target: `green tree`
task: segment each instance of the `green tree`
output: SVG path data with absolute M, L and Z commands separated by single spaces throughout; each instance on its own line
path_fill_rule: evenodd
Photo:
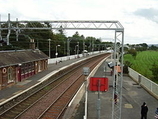
M 139 51 L 146 51 L 148 49 L 148 45 L 145 43 L 141 43 L 143 44 L 137 44 L 135 47 L 136 50 Z
M 154 45 L 151 45 L 149 48 L 149 50 L 158 50 L 158 47 Z
M 138 52 L 134 49 L 129 49 L 128 52 L 130 54 L 135 58 L 133 59 L 136 59 L 137 53 Z
M 128 61 L 125 61 L 124 64 L 123 69 L 123 73 L 128 74 L 129 73 L 128 68 L 129 67 L 131 67 L 132 63 Z

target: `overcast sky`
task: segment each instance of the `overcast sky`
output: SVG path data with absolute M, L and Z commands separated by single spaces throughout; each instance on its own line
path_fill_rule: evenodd
M 1 21 L 3 21 L 7 20 L 8 14 L 9 12 L 11 16 L 11 20 L 16 20 L 17 17 L 18 19 L 19 20 L 116 20 L 120 21 L 123 26 L 125 30 L 125 36 L 124 41 L 125 43 L 134 44 L 144 43 L 151 44 L 158 44 L 158 0 L 24 0 L 0 0 L 0 9 Z M 86 31 L 82 31 L 81 34 L 79 30 L 80 35 L 88 36 L 93 36 L 98 38 L 102 38 L 106 39 L 111 37 L 108 33 L 104 32 L 96 31 L 98 32 Z M 67 33 L 66 31 L 67 35 L 69 35 L 68 31 Z

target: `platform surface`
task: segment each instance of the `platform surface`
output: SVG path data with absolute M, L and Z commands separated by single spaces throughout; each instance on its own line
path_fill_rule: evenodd
M 135 82 L 127 75 L 124 75 L 123 78 L 122 97 L 122 106 L 121 110 L 122 112 L 121 116 L 122 118 L 120 119 L 140 119 L 141 105 L 144 103 L 142 102 L 146 102 L 149 110 L 148 113 L 148 119 L 154 119 L 155 113 L 155 111 L 158 106 L 158 100 L 153 97 L 145 90 Z M 112 96 L 113 88 L 112 84 L 113 80 L 113 76 L 110 75 L 110 70 L 108 69 L 106 61 L 102 63 L 102 64 L 98 69 L 94 76 L 95 77 L 107 77 L 109 80 L 109 90 L 106 92 L 101 92 L 100 94 L 101 106 L 100 115 L 100 119 L 112 119 Z M 97 119 L 97 114 L 98 96 L 98 92 L 93 92 L 88 90 L 88 119 Z M 108 70 L 104 72 L 105 66 L 107 67 L 106 70 Z M 76 117 L 75 119 L 77 119 Z
M 73 63 L 77 62 L 78 61 L 83 60 L 88 57 L 81 57 L 83 58 L 78 58 L 65 61 L 62 62 L 57 64 L 48 64 L 48 69 L 44 71 L 37 73 L 39 74 L 34 75 L 31 77 L 21 82 L 19 82 L 16 84 L 12 86 L 5 88 L 1 90 L 0 91 L 0 104 L 5 101 L 14 96 L 29 88 L 34 85 L 38 83 L 46 77 L 47 78 L 46 76 L 55 71 L 59 70 L 64 67 L 72 64 Z

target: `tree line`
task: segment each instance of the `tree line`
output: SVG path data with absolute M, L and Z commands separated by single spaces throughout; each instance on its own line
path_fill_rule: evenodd
M 81 34 L 77 31 L 71 36 L 67 37 L 65 34 L 65 32 L 62 28 L 62 26 L 61 25 L 61 29 L 55 32 L 50 29 L 46 30 L 39 30 L 26 29 L 18 31 L 18 39 L 16 34 L 16 30 L 12 30 L 9 39 L 9 45 L 7 45 L 6 39 L 8 32 L 8 30 L 1 30 L 0 43 L 0 50 L 15 50 L 28 49 L 30 48 L 30 44 L 32 44 L 30 41 L 34 40 L 35 46 L 37 48 L 44 52 L 45 54 L 49 55 L 49 48 L 50 50 L 50 54 L 51 58 L 55 57 L 56 53 L 56 47 L 60 45 L 58 49 L 58 56 L 64 56 L 68 55 L 68 42 L 69 44 L 69 55 L 73 55 L 78 53 L 82 53 L 84 49 L 85 50 L 89 52 L 97 51 L 101 50 L 105 50 L 110 47 L 113 48 L 115 43 L 111 42 L 103 42 L 100 38 L 96 38 L 92 36 L 85 37 L 85 36 Z M 154 45 L 149 46 L 145 43 L 141 43 L 143 44 L 136 44 L 129 45 L 131 44 L 125 44 L 129 47 L 124 47 L 124 52 L 130 54 L 136 59 L 137 53 L 142 51 L 151 50 L 158 50 L 158 47 Z M 40 22 L 36 22 L 34 23 L 18 24 L 19 28 L 22 27 L 37 27 L 41 28 L 46 27 L 51 27 L 51 23 L 45 23 L 41 24 Z M 157 74 L 158 69 L 158 65 L 153 64 L 153 66 L 151 69 L 155 78 L 158 78 Z M 133 65 L 129 62 L 124 62 L 124 66 L 127 67 Z M 9 25 L 5 24 L 1 24 L 1 28 L 5 28 Z M 12 24 L 12 26 L 16 26 L 16 24 Z M 47 40 L 51 38 L 51 41 Z M 123 70 L 126 71 L 128 70 Z
M 144 51 L 149 51 L 147 50 L 152 51 L 158 51 L 158 47 L 155 45 L 151 45 L 149 46 L 145 43 L 141 44 L 135 45 L 131 45 L 129 49 L 127 48 L 125 48 L 125 50 L 126 54 L 130 54 L 133 58 L 135 60 L 140 60 L 136 58 L 138 53 Z M 149 77 L 149 76 L 145 74 L 141 74 L 152 80 L 156 82 L 157 84 L 158 82 L 158 62 L 157 61 L 153 62 L 153 63 L 150 68 L 147 69 L 150 70 L 152 73 L 152 77 Z M 124 62 L 124 69 L 125 67 L 124 73 L 128 73 L 128 67 L 132 67 L 133 64 L 129 61 L 128 60 Z M 133 70 L 138 70 L 136 69 L 135 69 Z M 138 72 L 140 73 L 139 70 Z
M 114 43 L 110 42 L 102 42 L 100 38 L 96 38 L 92 36 L 85 37 L 84 35 L 80 35 L 78 31 L 76 31 L 73 35 L 68 37 L 65 35 L 65 31 L 62 29 L 62 25 L 61 28 L 61 29 L 55 32 L 50 29 L 48 30 L 39 30 L 26 29 L 18 31 L 18 41 L 17 39 L 16 30 L 11 32 L 9 39 L 9 45 L 7 45 L 6 41 L 6 37 L 8 33 L 8 30 L 2 30 L 1 33 L 2 38 L 0 40 L 0 50 L 14 50 L 29 49 L 30 44 L 33 44 L 29 42 L 33 40 L 35 44 L 35 47 L 39 49 L 45 53 L 45 54 L 49 55 L 49 48 L 50 50 L 51 56 L 52 58 L 55 57 L 56 50 L 56 46 L 60 46 L 58 49 L 58 56 L 63 56 L 67 55 L 68 51 L 67 52 L 68 42 L 69 44 L 69 49 L 70 55 L 73 55 L 77 53 L 82 53 L 84 49 L 85 50 L 89 52 L 93 51 L 104 50 L 107 48 L 105 47 L 109 47 Z M 19 27 L 38 27 L 40 28 L 47 27 L 51 27 L 51 25 L 50 23 L 46 23 L 42 24 L 38 22 L 34 22 L 32 26 L 32 23 L 23 24 L 19 24 Z M 1 24 L 1 26 L 2 28 L 7 26 L 7 24 Z M 16 24 L 12 24 L 15 25 L 16 27 Z M 50 41 L 48 40 L 49 38 L 50 40 Z

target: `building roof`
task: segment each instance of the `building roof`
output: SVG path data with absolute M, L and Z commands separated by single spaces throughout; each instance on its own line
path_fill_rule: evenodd
M 37 49 L 33 50 L 23 50 L 7 51 L 1 51 L 0 54 L 0 67 L 4 67 L 14 65 L 18 65 L 24 63 L 35 61 L 46 59 L 48 59 L 48 56 L 41 51 Z

